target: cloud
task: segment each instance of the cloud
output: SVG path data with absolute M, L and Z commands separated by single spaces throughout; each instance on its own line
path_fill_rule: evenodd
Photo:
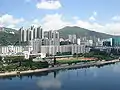
M 108 23 L 104 26 L 104 30 L 109 33 L 115 35 L 120 35 L 120 22 L 111 22 L 113 23 Z
M 71 25 L 71 22 L 66 21 L 63 19 L 63 15 L 61 14 L 53 14 L 49 15 L 46 15 L 42 20 L 42 26 L 44 30 L 55 30 L 63 28 L 63 27 Z
M 6 14 L 4 16 L 3 14 L 0 18 L 0 22 L 4 24 L 4 23 L 11 24 L 17 24 L 24 21 L 24 19 L 23 18 L 17 19 L 12 16 L 13 15 Z
M 60 81 L 56 79 L 52 79 L 50 80 L 38 81 L 37 83 L 38 87 L 42 89 L 42 90 L 46 90 L 50 89 L 53 90 L 51 89 L 57 90 L 55 89 L 60 89 L 61 87 L 62 86 Z
M 16 18 L 12 17 L 14 16 L 7 14 L 5 14 L 0 17 L 0 22 L 1 26 L 12 27 L 12 28 L 16 26 L 14 25 L 20 24 L 18 23 L 24 22 L 24 19 L 22 18 L 18 18 L 20 19 Z
M 93 13 L 89 18 L 90 21 L 96 21 L 97 12 L 95 10 Z
M 9 28 L 15 28 L 15 25 L 13 24 L 6 26 Z
M 74 20 L 78 20 L 80 18 L 78 16 L 74 16 L 73 18 Z
M 112 20 L 115 21 L 120 21 L 120 16 L 116 16 L 112 17 Z
M 88 19 L 91 21 L 96 21 L 96 18 L 93 16 L 92 16 Z
M 0 23 L 0 28 L 3 27 L 2 23 L 1 25 Z
M 95 31 L 109 34 L 116 35 L 120 35 L 120 23 L 119 22 L 117 23 L 113 22 L 111 23 L 107 23 L 102 25 L 102 24 L 96 22 L 92 22 L 80 20 L 77 20 L 75 24 L 77 26 L 81 27 Z
M 42 1 L 37 3 L 36 6 L 38 9 L 58 9 L 62 7 L 62 6 L 59 0 L 42 0 Z
M 93 13 L 93 16 L 97 16 L 97 12 L 95 10 Z
M 31 25 L 34 25 L 36 27 L 40 26 L 40 21 L 37 19 L 35 19 L 33 20 Z
M 120 27 L 120 23 L 118 22 L 112 22 L 110 23 L 102 24 L 95 22 L 91 22 L 87 20 L 85 21 L 86 20 L 82 20 L 78 18 L 74 20 L 71 21 L 65 20 L 62 14 L 58 14 L 59 13 L 55 14 L 49 14 L 44 17 L 43 17 L 42 21 L 40 21 L 41 24 L 44 30 L 57 30 L 62 28 L 66 26 L 76 26 L 88 29 L 95 31 L 100 32 L 111 34 L 115 35 L 113 34 L 117 35 L 119 34 L 120 36 L 120 29 L 119 31 Z
M 21 25 L 19 26 L 24 26 L 26 28 L 30 26 L 30 25 L 34 25 L 35 27 L 39 26 L 43 26 L 42 27 L 45 31 L 48 30 L 46 31 L 51 30 L 57 30 L 62 28 L 66 26 L 76 26 L 92 30 L 94 31 L 106 33 L 114 35 L 120 35 L 120 22 L 111 22 L 103 24 L 101 24 L 96 21 L 92 22 L 88 20 L 83 20 L 78 18 L 80 17 L 72 17 L 72 21 L 71 19 L 70 21 L 65 19 L 63 15 L 64 14 L 60 14 L 57 13 L 53 14 L 46 14 L 41 20 L 37 19 L 35 19 L 31 21 L 27 21 L 22 18 L 16 18 L 11 15 L 6 14 L 1 16 L 0 19 L 0 27 L 6 26 L 4 27 L 16 28 L 20 23 Z

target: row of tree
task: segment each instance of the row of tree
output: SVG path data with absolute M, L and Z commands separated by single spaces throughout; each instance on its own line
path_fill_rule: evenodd
M 7 71 L 22 70 L 29 70 L 34 69 L 47 68 L 49 66 L 48 62 L 44 61 L 46 62 L 33 62 L 33 57 L 31 57 L 27 60 L 23 58 L 25 57 L 21 56 L 11 56 L 9 57 L 5 57 L 3 61 L 1 60 L 0 59 L 1 64 L 0 67 L 1 65 L 0 70 L 1 71 Z

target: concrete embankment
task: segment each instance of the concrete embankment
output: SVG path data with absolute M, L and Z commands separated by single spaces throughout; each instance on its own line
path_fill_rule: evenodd
M 22 71 L 16 71 L 10 72 L 0 73 L 0 77 L 8 76 L 12 76 L 20 74 L 19 75 L 27 74 L 40 72 L 51 71 L 63 69 L 67 69 L 76 68 L 82 68 L 94 66 L 98 66 L 102 65 L 111 64 L 113 63 L 120 62 L 118 59 L 117 60 L 107 61 L 100 61 L 91 63 L 81 64 L 70 65 L 55 67 L 50 68 L 38 69 L 34 70 Z

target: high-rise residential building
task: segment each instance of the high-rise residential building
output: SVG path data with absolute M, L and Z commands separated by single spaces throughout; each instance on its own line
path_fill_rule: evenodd
M 116 47 L 114 46 L 120 46 L 120 37 L 114 37 L 113 39 L 112 37 L 111 43 L 112 41 L 112 46 Z
M 49 39 L 48 38 L 44 38 L 43 40 L 42 38 L 42 45 L 49 45 Z
M 113 46 L 113 38 L 108 38 L 110 39 L 104 39 L 102 42 L 102 46 Z
M 35 39 L 33 37 L 33 30 L 31 30 L 31 40 Z
M 48 37 L 47 35 L 48 39 L 52 39 L 52 30 L 48 31 Z
M 33 39 L 36 39 L 36 28 L 34 28 L 33 31 Z
M 29 40 L 27 41 L 32 40 L 31 33 L 32 35 L 32 31 L 29 29 L 31 28 L 28 29 L 29 33 Z
M 32 40 L 37 39 L 42 39 L 44 37 L 43 34 L 44 36 L 43 31 L 41 27 L 34 28 L 36 27 L 32 26 L 31 27 L 27 29 L 23 29 L 23 28 L 24 27 L 20 28 L 19 33 L 20 31 L 20 41 L 22 41 L 23 42 Z
M 33 53 L 40 53 L 41 52 L 42 40 L 43 39 L 35 39 L 30 41 L 30 46 L 34 47 L 33 48 Z
M 37 30 L 37 34 L 36 38 L 43 39 L 44 35 L 43 37 L 43 31 L 41 27 L 38 27 Z
M 20 37 L 20 41 L 21 41 L 25 40 L 23 38 L 24 36 L 23 31 L 24 33 L 23 27 L 19 29 Z
M 68 35 L 68 38 L 71 43 L 72 41 L 72 35 Z
M 93 40 L 88 40 L 88 46 L 93 46 Z
M 68 35 L 68 37 L 69 41 L 73 44 L 77 44 L 77 37 L 74 33 L 73 35 Z
M 60 45 L 60 43 L 59 32 L 55 31 L 53 31 L 53 45 Z
M 120 38 L 118 37 L 112 37 L 114 38 L 104 39 L 103 42 L 103 46 L 111 46 L 116 47 L 120 46 Z
M 45 37 L 49 39 L 49 45 L 60 45 L 60 41 L 59 32 L 55 31 L 51 31 L 53 30 L 49 31 L 48 31 L 46 36 Z
M 28 28 L 26 31 L 26 41 L 29 41 L 31 39 L 29 37 L 31 36 L 29 34 L 30 32 Z
M 80 45 L 81 45 L 81 39 L 79 37 L 77 40 L 77 44 Z

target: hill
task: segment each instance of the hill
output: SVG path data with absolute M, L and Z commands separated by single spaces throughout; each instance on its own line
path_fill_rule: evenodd
M 58 30 L 59 34 L 60 32 L 60 37 L 67 38 L 68 38 L 68 35 L 71 34 L 76 34 L 78 38 L 81 37 L 88 37 L 86 38 L 94 37 L 103 39 L 113 37 L 113 35 L 111 35 L 103 33 L 93 31 L 86 29 L 75 26 L 73 27 L 66 26 L 68 27 L 65 27 L 61 29 Z
M 3 27 L 3 28 L 0 29 L 0 45 L 4 46 L 5 45 L 11 45 L 12 43 L 12 45 L 19 41 L 19 32 L 18 31 L 14 29 L 8 28 Z

